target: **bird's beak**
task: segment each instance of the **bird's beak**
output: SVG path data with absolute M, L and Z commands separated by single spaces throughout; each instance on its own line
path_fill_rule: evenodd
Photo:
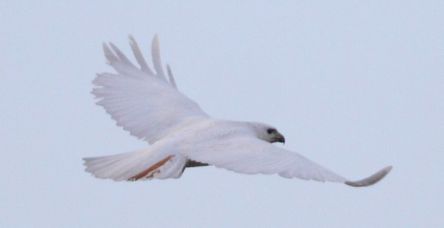
M 284 144 L 285 144 L 285 137 L 281 134 L 277 132 L 273 138 L 273 142 L 280 142 Z

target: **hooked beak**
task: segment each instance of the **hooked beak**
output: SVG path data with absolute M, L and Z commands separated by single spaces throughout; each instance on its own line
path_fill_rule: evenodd
M 285 144 L 285 137 L 281 134 L 277 132 L 273 138 L 273 139 L 272 143 L 277 142 L 279 142 Z

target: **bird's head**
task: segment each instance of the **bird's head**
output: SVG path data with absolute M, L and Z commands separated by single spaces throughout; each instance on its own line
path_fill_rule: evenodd
M 254 132 L 258 138 L 268 142 L 273 143 L 278 142 L 285 143 L 285 138 L 281 133 L 280 134 L 276 128 L 265 124 L 259 123 L 250 123 L 254 130 Z

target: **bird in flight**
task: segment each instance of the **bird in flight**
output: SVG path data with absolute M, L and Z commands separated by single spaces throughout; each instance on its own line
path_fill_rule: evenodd
M 186 168 L 206 166 L 213 166 L 245 174 L 275 174 L 287 178 L 343 183 L 356 188 L 375 184 L 387 175 L 392 167 L 388 166 L 368 177 L 357 181 L 351 181 L 323 167 L 299 154 L 274 145 L 277 142 L 284 143 L 286 138 L 274 127 L 264 123 L 235 121 L 212 118 L 201 109 L 198 104 L 178 90 L 171 68 L 167 64 L 165 71 L 161 61 L 158 37 L 156 35 L 152 42 L 152 69 L 147 63 L 134 38 L 129 36 L 130 45 L 138 65 L 133 64 L 113 43 L 103 44 L 104 53 L 108 62 L 114 69 L 116 73 L 99 73 L 92 83 L 96 86 L 92 92 L 98 100 L 97 104 L 103 107 L 120 126 L 134 136 L 151 144 L 148 148 L 130 152 L 107 156 L 84 158 L 85 170 L 98 178 L 120 181 L 137 181 L 157 179 L 179 178 Z

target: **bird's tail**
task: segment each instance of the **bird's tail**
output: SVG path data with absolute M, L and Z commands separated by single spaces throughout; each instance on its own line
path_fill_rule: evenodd
M 187 160 L 183 156 L 176 154 L 165 155 L 165 154 L 160 155 L 152 152 L 148 147 L 148 149 L 108 156 L 99 157 L 83 158 L 86 168 L 85 170 L 97 178 L 106 179 L 111 179 L 117 181 L 130 181 L 145 180 L 155 178 L 159 179 L 174 178 L 180 177 L 182 173 Z

